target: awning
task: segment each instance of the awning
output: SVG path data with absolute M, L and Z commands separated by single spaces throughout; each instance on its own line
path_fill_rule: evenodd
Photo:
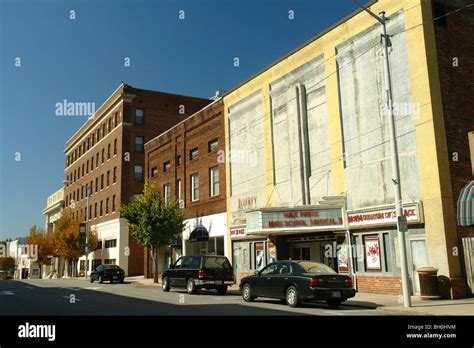
M 457 224 L 460 226 L 469 226 L 474 225 L 474 181 L 471 181 L 465 185 L 461 190 L 457 203 Z
M 176 239 L 172 241 L 169 246 L 171 248 L 182 248 L 182 240 L 180 239 Z
M 200 226 L 195 228 L 194 229 L 189 236 L 189 240 L 190 242 L 203 241 L 207 241 L 209 238 L 209 233 L 205 227 L 204 226 Z

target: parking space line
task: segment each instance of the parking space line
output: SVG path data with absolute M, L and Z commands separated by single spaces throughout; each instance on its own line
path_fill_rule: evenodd
M 29 289 L 33 289 L 33 287 L 29 286 L 24 286 Z

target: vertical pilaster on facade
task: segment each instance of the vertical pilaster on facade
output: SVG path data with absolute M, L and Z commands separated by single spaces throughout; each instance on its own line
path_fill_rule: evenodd
M 269 85 L 265 84 L 262 89 L 262 108 L 263 120 L 264 142 L 264 152 L 265 154 L 264 159 L 256 159 L 259 160 L 265 160 L 265 181 L 266 201 L 267 206 L 274 206 L 274 177 L 273 154 L 273 144 L 272 127 L 271 104 Z
M 410 76 L 413 102 L 419 105 L 419 115 L 415 118 L 416 138 L 420 172 L 420 188 L 424 206 L 426 239 L 429 265 L 439 269 L 439 274 L 454 277 L 460 277 L 460 260 L 458 254 L 454 253 L 454 248 L 458 246 L 455 213 L 452 203 L 451 176 L 450 172 L 443 114 L 433 22 L 431 7 L 431 2 L 425 1 L 420 1 L 420 6 L 406 12 L 405 21 L 405 28 L 411 28 L 406 32 L 409 57 Z
M 342 128 L 340 113 L 339 88 L 338 84 L 337 65 L 335 48 L 332 46 L 327 46 L 324 54 L 326 81 L 326 93 L 327 99 L 328 121 L 329 134 L 330 154 L 333 188 L 333 192 L 343 194 L 346 190 L 344 176 L 344 152 L 342 134 L 341 130 Z

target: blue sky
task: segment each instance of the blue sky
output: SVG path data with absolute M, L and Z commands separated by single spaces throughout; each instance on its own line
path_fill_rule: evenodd
M 217 89 L 229 90 L 263 68 L 358 8 L 351 0 L 249 0 L 123 1 L 0 0 L 0 240 L 27 235 L 30 226 L 34 224 L 44 226 L 43 210 L 48 196 L 61 187 L 64 174 L 64 146 L 66 141 L 85 121 L 86 117 L 61 117 L 55 115 L 55 104 L 64 100 L 75 102 L 94 102 L 98 108 L 118 86 L 122 80 L 135 87 L 201 97 L 211 97 Z M 240 68 L 233 67 L 234 56 L 240 58 Z M 179 10 L 185 10 L 185 20 L 178 20 Z M 294 10 L 295 20 L 288 20 L 288 10 Z M 124 67 L 124 57 L 130 57 L 131 67 Z M 70 9 L 75 11 L 76 20 L 69 19 Z M 21 67 L 15 67 L 16 57 L 21 58 Z M 22 156 L 19 162 L 15 157 L 17 151 Z

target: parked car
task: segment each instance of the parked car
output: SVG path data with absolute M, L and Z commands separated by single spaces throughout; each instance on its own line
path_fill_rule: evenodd
M 177 288 L 186 288 L 188 293 L 192 294 L 196 293 L 198 289 L 215 289 L 221 296 L 227 293 L 228 286 L 235 283 L 234 279 L 232 266 L 229 261 L 225 256 L 215 255 L 201 255 L 199 256 L 185 256 L 181 257 L 172 265 L 167 269 L 162 272 L 162 288 L 165 292 L 169 291 L 172 287 Z
M 123 269 L 117 265 L 108 264 L 104 264 L 96 267 L 96 269 L 91 272 L 90 277 L 90 282 L 93 283 L 96 279 L 99 283 L 103 283 L 103 281 L 109 281 L 111 284 L 115 281 L 122 283 L 124 282 L 125 273 Z
M 278 261 L 270 264 L 260 271 L 256 271 L 254 275 L 246 277 L 241 280 L 240 289 L 242 296 L 245 301 L 250 302 L 259 297 L 278 298 L 285 302 L 291 307 L 297 307 L 302 301 L 326 301 L 330 307 L 335 308 L 344 301 L 355 296 L 355 291 L 352 285 L 352 278 L 348 276 L 338 274 L 331 268 L 324 264 L 308 261 Z

